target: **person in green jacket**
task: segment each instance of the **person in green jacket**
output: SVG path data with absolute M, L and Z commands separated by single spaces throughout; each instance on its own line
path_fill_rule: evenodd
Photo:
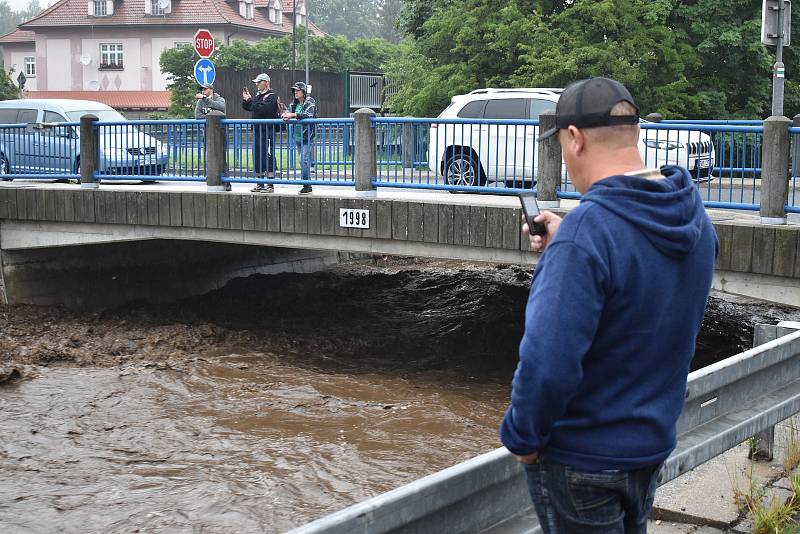
M 305 182 L 310 181 L 310 170 L 315 134 L 315 124 L 302 124 L 303 120 L 316 118 L 316 104 L 314 98 L 307 95 L 307 85 L 303 82 L 296 82 L 291 89 L 295 98 L 281 117 L 285 120 L 295 119 L 301 122 L 294 127 L 294 142 L 300 157 L 301 169 L 301 179 Z M 304 195 L 312 193 L 312 187 L 309 183 L 305 183 L 299 193 Z

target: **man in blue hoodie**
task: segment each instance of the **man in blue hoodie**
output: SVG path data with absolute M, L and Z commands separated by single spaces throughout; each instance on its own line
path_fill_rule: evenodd
M 535 221 L 547 224 L 547 235 L 530 237 L 533 248 L 544 252 L 536 269 L 526 310 L 525 332 L 519 348 L 520 360 L 513 379 L 511 401 L 500 430 L 502 442 L 525 466 L 530 494 L 545 533 L 644 533 L 660 467 L 676 445 L 676 422 L 682 409 L 688 373 L 712 280 L 718 240 L 687 170 L 676 166 L 647 170 L 638 151 L 638 108 L 626 88 L 612 79 L 594 78 L 574 83 L 561 94 L 556 110 L 556 127 L 539 138 L 558 135 L 567 169 L 583 200 L 562 219 L 550 212 L 542 212 Z

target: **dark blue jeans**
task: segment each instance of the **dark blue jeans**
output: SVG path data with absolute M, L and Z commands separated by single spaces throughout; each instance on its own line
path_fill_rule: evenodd
M 654 500 L 657 478 L 661 465 L 630 471 L 615 470 L 587 472 L 545 460 L 525 466 L 529 492 L 542 528 L 545 534 L 577 534 L 584 533 L 633 534 L 646 533 L 648 516 Z

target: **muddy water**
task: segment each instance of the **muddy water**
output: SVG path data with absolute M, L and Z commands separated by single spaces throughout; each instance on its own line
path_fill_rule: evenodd
M 220 291 L 164 307 L 134 306 L 86 316 L 54 308 L 14 307 L 0 309 L 0 365 L 19 367 L 26 378 L 0 386 L 0 519 L 3 532 L 279 532 L 497 447 L 496 427 L 505 407 L 530 277 L 524 270 L 432 262 L 407 266 L 390 264 L 352 266 L 314 275 L 284 275 L 237 280 Z M 770 306 L 712 299 L 695 365 L 748 347 L 753 323 L 800 318 L 800 313 Z

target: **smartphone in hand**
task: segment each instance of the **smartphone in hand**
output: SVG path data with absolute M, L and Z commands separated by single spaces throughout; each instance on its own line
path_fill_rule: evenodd
M 547 226 L 543 223 L 535 223 L 534 221 L 535 217 L 539 215 L 540 211 L 536 199 L 535 193 L 531 192 L 527 192 L 523 193 L 520 193 L 519 196 L 522 207 L 529 229 L 529 233 L 532 235 L 538 235 L 542 236 L 547 234 Z

